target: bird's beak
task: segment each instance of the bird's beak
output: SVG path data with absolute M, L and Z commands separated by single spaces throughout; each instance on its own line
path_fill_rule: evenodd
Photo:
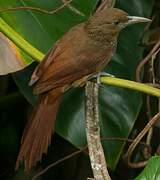
M 133 24 L 138 23 L 151 22 L 151 20 L 147 18 L 134 16 L 128 16 L 128 20 L 129 19 L 127 23 L 126 24 L 126 25 L 130 25 Z

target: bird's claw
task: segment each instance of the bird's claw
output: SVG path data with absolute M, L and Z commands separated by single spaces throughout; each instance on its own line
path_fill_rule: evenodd
M 97 74 L 92 76 L 91 79 L 93 78 L 97 78 L 97 84 L 101 85 L 99 84 L 101 84 L 100 80 L 101 76 L 116 77 L 114 75 L 104 72 L 101 72 L 97 73 Z

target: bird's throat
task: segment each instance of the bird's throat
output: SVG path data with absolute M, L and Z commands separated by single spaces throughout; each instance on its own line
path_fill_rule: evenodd
M 99 44 L 101 46 L 108 46 L 110 44 L 114 46 L 116 46 L 117 36 L 118 38 L 118 33 L 110 30 L 109 31 L 109 28 L 107 32 L 106 29 L 100 28 L 96 26 L 92 26 L 92 24 L 87 24 L 86 27 L 86 31 L 88 35 L 91 39 L 95 41 L 95 43 Z

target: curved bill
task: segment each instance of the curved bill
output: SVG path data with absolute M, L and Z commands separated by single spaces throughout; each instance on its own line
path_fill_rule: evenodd
M 125 24 L 128 25 L 138 23 L 151 22 L 151 19 L 146 18 L 142 17 L 134 16 L 128 16 L 128 20 L 129 19 L 127 23 Z

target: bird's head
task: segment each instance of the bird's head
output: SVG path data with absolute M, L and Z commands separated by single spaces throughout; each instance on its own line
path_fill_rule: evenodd
M 97 32 L 97 34 L 101 32 L 104 35 L 118 35 L 121 30 L 127 26 L 133 24 L 137 23 L 150 22 L 151 20 L 147 18 L 141 17 L 127 15 L 129 14 L 124 11 L 116 8 L 111 8 L 106 10 L 100 11 L 96 13 L 91 17 L 89 19 L 86 23 L 86 24 L 88 28 L 91 33 Z

